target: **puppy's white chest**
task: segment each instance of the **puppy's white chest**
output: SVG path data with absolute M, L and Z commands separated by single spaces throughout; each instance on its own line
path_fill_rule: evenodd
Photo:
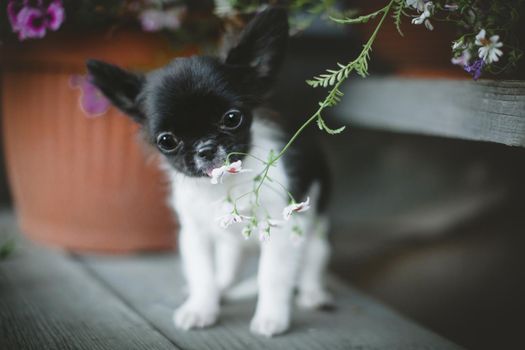
M 238 213 L 246 217 L 252 216 L 262 219 L 270 218 L 277 219 L 281 216 L 282 210 L 289 200 L 285 189 L 279 186 L 287 187 L 288 180 L 283 165 L 279 163 L 269 169 L 268 176 L 273 180 L 273 186 L 269 186 L 268 181 L 256 197 L 254 191 L 257 186 L 256 175 L 264 173 L 265 164 L 259 159 L 266 159 L 271 150 L 276 151 L 281 147 L 275 136 L 275 131 L 265 124 L 255 121 L 252 127 L 252 145 L 250 155 L 243 160 L 242 167 L 252 171 L 225 175 L 222 182 L 218 184 L 212 184 L 209 178 L 191 178 L 170 170 L 169 175 L 173 186 L 171 203 L 178 215 L 181 225 L 194 228 L 209 234 L 223 234 L 228 232 L 241 237 L 240 233 L 243 225 L 235 224 L 225 229 L 220 227 L 220 218 L 228 214 L 226 202 L 234 203 Z

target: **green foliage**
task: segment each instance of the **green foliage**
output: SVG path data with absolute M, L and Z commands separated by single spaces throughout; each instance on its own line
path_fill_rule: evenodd
M 346 64 L 337 63 L 338 69 L 329 69 L 324 73 L 314 77 L 312 80 L 308 80 L 307 84 L 315 88 L 321 87 L 325 88 L 332 87 L 325 99 L 319 103 L 319 108 L 309 120 L 316 120 L 318 127 L 331 135 L 340 133 L 345 130 L 345 126 L 335 129 L 328 127 L 322 116 L 324 109 L 332 107 L 339 103 L 344 93 L 339 89 L 344 81 L 346 81 L 352 72 L 356 72 L 360 76 L 364 78 L 368 75 L 368 64 L 373 43 L 382 24 L 394 5 L 398 5 L 395 10 L 404 5 L 404 0 L 391 0 L 386 6 L 370 14 L 352 18 L 339 19 L 331 18 L 338 23 L 365 23 L 381 14 L 381 17 L 374 31 L 357 58 Z
M 405 5 L 405 1 L 401 0 L 402 1 L 397 1 L 394 7 L 392 18 L 393 18 L 394 24 L 398 32 L 401 36 L 404 36 L 403 31 L 402 33 L 401 26 L 402 18 L 405 14 L 406 17 L 406 13 L 404 11 Z
M 384 12 L 385 8 L 383 8 L 375 12 L 365 15 L 359 16 L 355 18 L 344 18 L 340 19 L 331 17 L 331 19 L 337 23 L 344 24 L 350 24 L 365 23 L 373 19 L 379 15 Z
M 9 239 L 1 245 L 0 246 L 0 260 L 6 259 L 9 255 L 11 255 L 15 248 L 15 242 L 13 239 Z

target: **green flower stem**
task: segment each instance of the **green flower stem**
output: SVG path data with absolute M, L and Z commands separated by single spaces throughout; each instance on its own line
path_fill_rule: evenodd
M 332 105 L 330 102 L 336 97 L 341 85 L 348 78 L 345 78 L 338 81 L 331 90 L 328 95 L 322 103 L 320 103 L 319 107 L 315 113 L 305 122 L 301 126 L 276 156 L 271 158 L 267 163 L 260 177 L 259 182 L 255 190 L 256 199 L 256 203 L 259 204 L 259 193 L 263 183 L 268 177 L 269 168 L 276 163 L 286 152 L 289 148 L 309 125 L 316 120 L 322 118 L 321 113 L 328 107 Z M 377 26 L 358 57 L 347 65 L 347 67 L 352 65 L 356 62 L 360 60 L 366 59 L 379 30 L 393 5 L 395 2 L 401 0 L 391 0 L 389 4 L 382 9 L 383 14 Z
M 357 58 L 349 63 L 345 66 L 341 65 L 340 70 L 334 73 L 334 75 L 341 77 L 329 85 L 334 85 L 325 99 L 320 103 L 316 112 L 302 124 L 276 156 L 270 155 L 268 161 L 259 160 L 266 165 L 259 175 L 254 178 L 255 187 L 252 193 L 255 195 L 255 205 L 259 206 L 260 191 L 265 181 L 270 179 L 268 174 L 271 167 L 275 165 L 278 160 L 285 154 L 290 147 L 302 133 L 312 122 L 317 121 L 322 129 L 330 133 L 337 133 L 343 130 L 344 127 L 336 130 L 332 130 L 327 127 L 322 117 L 322 113 L 326 108 L 334 106 L 339 100 L 339 98 L 342 94 L 339 89 L 343 82 L 347 80 L 350 72 L 358 65 L 363 66 L 359 73 L 367 73 L 367 62 L 372 45 L 385 19 L 390 12 L 394 4 L 404 0 L 391 0 L 386 6 L 374 13 L 374 16 L 383 13 L 374 31 L 364 46 L 363 49 Z M 235 199 L 235 202 L 245 196 L 250 193 L 246 193 Z M 294 201 L 293 197 L 289 192 L 290 198 Z M 338 74 L 343 72 L 346 74 Z

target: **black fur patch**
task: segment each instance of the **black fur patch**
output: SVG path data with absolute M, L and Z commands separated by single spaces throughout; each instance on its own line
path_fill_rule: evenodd
M 160 134 L 171 134 L 177 147 L 168 152 L 159 147 L 172 166 L 179 171 L 189 176 L 206 176 L 208 170 L 224 162 L 224 154 L 232 152 L 249 152 L 251 137 L 250 131 L 254 110 L 262 106 L 284 58 L 288 35 L 288 19 L 284 10 L 274 8 L 257 15 L 242 33 L 238 44 L 231 49 L 224 61 L 212 57 L 200 56 L 174 59 L 169 65 L 144 75 L 132 73 L 110 64 L 93 60 L 86 63 L 95 85 L 120 109 L 141 124 L 149 142 L 156 144 Z M 328 179 L 325 161 L 321 151 L 307 134 L 300 137 L 283 158 L 287 172 L 290 177 L 291 192 L 297 201 L 304 200 L 307 192 L 313 182 L 318 180 L 322 187 L 319 209 L 325 208 Z M 224 128 L 222 123 L 225 113 L 234 110 L 242 115 L 242 122 L 233 129 Z M 202 144 L 214 150 L 223 149 L 223 155 L 211 156 L 205 160 L 199 156 Z M 235 156 L 230 159 L 234 161 L 243 157 Z

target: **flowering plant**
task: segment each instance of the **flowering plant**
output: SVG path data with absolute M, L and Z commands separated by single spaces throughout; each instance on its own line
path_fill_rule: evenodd
M 193 1 L 167 0 L 7 0 L 6 12 L 11 31 L 21 40 L 42 38 L 50 31 L 58 31 L 69 23 L 82 26 L 95 20 L 96 24 L 111 25 L 118 23 L 139 23 L 144 31 L 167 31 L 180 40 L 195 42 L 202 38 L 213 39 L 229 24 L 238 25 L 248 13 L 254 13 L 269 5 L 287 6 L 291 15 L 292 30 L 300 30 L 320 15 L 338 24 L 355 24 L 377 21 L 375 28 L 356 58 L 345 64 L 337 63 L 337 69 L 330 69 L 306 82 L 314 88 L 327 88 L 328 92 L 315 111 L 301 126 L 280 151 L 272 151 L 266 160 L 258 159 L 264 167 L 253 178 L 253 191 L 242 196 L 250 195 L 254 197 L 251 213 L 255 213 L 260 192 L 267 182 L 274 182 L 269 173 L 270 168 L 275 165 L 300 135 L 306 127 L 315 122 L 319 128 L 330 134 L 340 134 L 346 127 L 332 128 L 328 126 L 323 116 L 325 110 L 336 105 L 344 95 L 340 88 L 353 72 L 364 78 L 368 75 L 368 66 L 373 43 L 386 19 L 392 19 L 400 35 L 403 36 L 402 21 L 409 17 L 411 25 L 421 26 L 423 30 L 439 30 L 439 22 L 449 22 L 455 24 L 458 30 L 458 37 L 451 45 L 451 63 L 460 66 L 476 80 L 486 73 L 495 74 L 512 70 L 522 55 L 518 42 L 520 16 L 525 8 L 525 0 L 433 0 L 385 0 L 384 6 L 371 13 L 359 16 L 352 16 L 353 11 L 340 11 L 336 0 L 270 0 L 266 1 L 238 0 Z M 219 218 L 219 224 L 223 227 L 238 223 L 246 223 L 242 232 L 245 237 L 250 237 L 253 231 L 257 231 L 262 242 L 269 239 L 271 228 L 282 223 L 270 217 L 263 219 L 239 213 L 236 204 L 237 199 L 228 198 L 226 202 L 225 215 Z M 89 77 L 74 77 L 71 81 L 72 86 L 79 87 L 83 92 L 81 103 L 83 109 L 90 114 L 103 114 L 109 105 L 92 86 Z M 209 175 L 213 184 L 220 185 L 224 177 L 250 171 L 242 168 L 242 161 L 229 163 L 230 154 L 225 164 L 211 171 Z M 286 221 L 309 208 L 309 199 L 298 204 L 287 190 L 289 197 L 289 205 L 283 209 L 283 219 Z M 5 28 L 0 25 L 0 39 L 4 36 Z M 294 226 L 293 232 L 300 236 L 299 226 Z
M 332 69 L 306 82 L 313 87 L 329 88 L 327 95 L 319 104 L 318 108 L 300 127 L 279 153 L 271 152 L 267 161 L 260 160 L 264 165 L 263 170 L 254 179 L 254 189 L 250 194 L 256 198 L 251 206 L 257 207 L 260 190 L 266 181 L 273 181 L 268 175 L 269 169 L 278 161 L 306 127 L 315 121 L 320 129 L 330 134 L 337 134 L 345 130 L 344 126 L 334 129 L 327 126 L 323 116 L 324 110 L 334 106 L 342 99 L 344 93 L 339 89 L 353 71 L 362 77 L 368 76 L 368 63 L 374 41 L 381 27 L 387 18 L 392 17 L 399 34 L 403 36 L 401 25 L 404 17 L 410 17 L 412 25 L 423 25 L 428 30 L 435 30 L 433 22 L 444 21 L 456 23 L 462 35 L 452 45 L 452 63 L 459 65 L 476 80 L 485 72 L 497 73 L 512 68 L 522 55 L 522 51 L 511 43 L 517 40 L 512 34 L 518 23 L 520 10 L 524 7 L 525 0 L 488 2 L 473 0 L 460 0 L 456 1 L 440 0 L 433 1 L 423 0 L 390 0 L 381 8 L 369 14 L 356 17 L 333 15 L 329 19 L 341 24 L 350 24 L 365 23 L 380 18 L 370 37 L 363 46 L 362 50 L 355 59 L 346 64 L 337 63 L 337 69 Z M 255 227 L 259 228 L 259 237 L 262 242 L 269 238 L 271 218 L 261 224 L 256 217 L 244 217 L 238 214 L 235 204 L 237 199 L 232 202 L 226 223 L 241 223 L 245 218 L 249 220 L 242 232 L 248 238 Z M 288 220 L 292 213 L 304 211 L 309 208 L 309 199 L 301 203 L 296 203 L 290 193 L 290 205 L 283 209 L 284 220 Z M 497 65 L 505 50 L 507 51 L 507 64 L 501 67 Z M 293 229 L 300 237 L 301 231 L 297 225 Z M 227 161 L 221 169 L 230 165 Z M 217 183 L 213 176 L 212 182 Z M 504 49 L 503 42 L 507 43 Z M 234 4 L 239 2 L 229 1 Z M 328 3 L 323 1 L 324 6 Z
M 153 32 L 160 31 L 171 34 L 177 43 L 190 42 L 194 43 L 217 38 L 220 31 L 220 22 L 214 12 L 213 2 L 202 0 L 95 0 L 7 0 L 5 7 L 0 10 L 0 18 L 6 16 L 10 26 L 0 25 L 0 39 L 9 37 L 9 31 L 17 34 L 19 40 L 41 39 L 50 31 L 64 30 L 71 31 L 84 31 L 101 27 L 110 28 L 121 26 L 139 25 L 145 31 Z M 7 14 L 2 13 L 4 9 Z

